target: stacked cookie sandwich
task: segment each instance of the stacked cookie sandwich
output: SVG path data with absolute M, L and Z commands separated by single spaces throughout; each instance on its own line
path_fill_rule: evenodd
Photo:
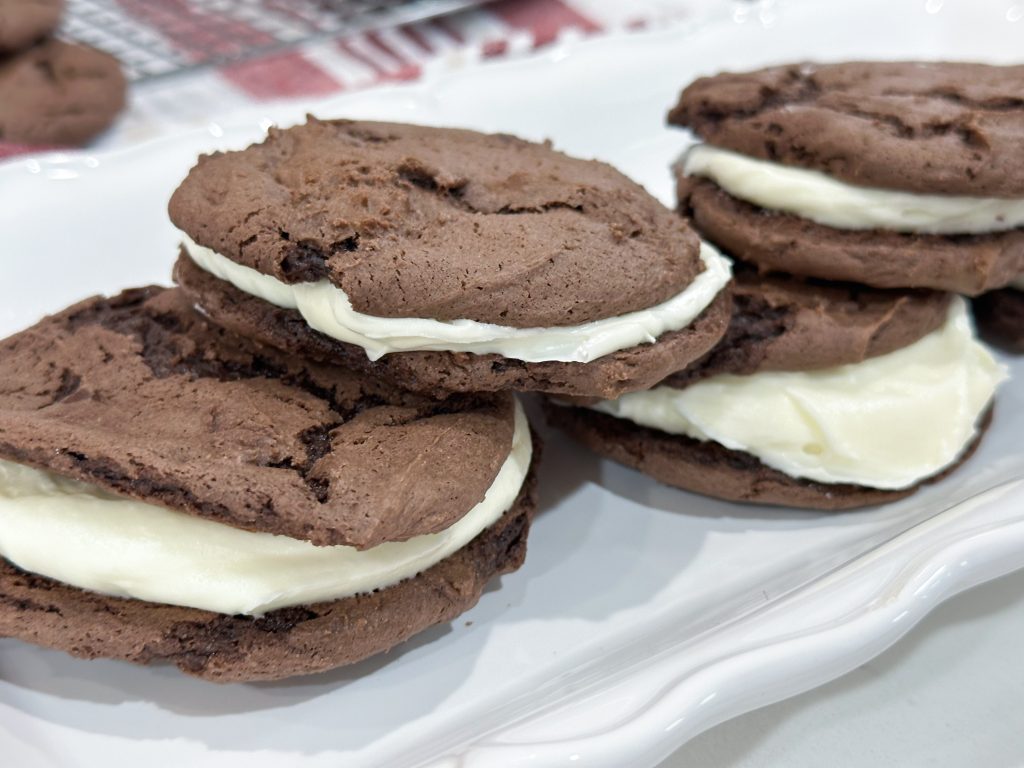
M 125 105 L 126 82 L 118 61 L 111 56 L 88 46 L 63 42 L 52 36 L 60 22 L 64 7 L 63 0 L 0 0 L 0 140 L 33 145 L 83 145 L 106 129 Z
M 534 501 L 531 436 L 520 406 L 507 394 L 426 400 L 342 367 L 315 364 L 223 332 L 196 313 L 180 290 L 151 288 L 81 303 L 0 344 L 0 597 L 0 632 L 88 658 L 109 657 L 138 662 L 169 661 L 192 675 L 221 682 L 280 678 L 323 670 L 369 656 L 472 606 L 491 577 L 520 566 Z
M 952 293 L 974 295 L 1007 285 L 1024 270 L 1024 182 L 1016 169 L 1020 159 L 1019 85 L 1024 68 L 963 64 L 849 63 L 819 66 L 804 64 L 700 79 L 684 90 L 669 122 L 690 129 L 703 141 L 690 149 L 677 168 L 679 208 L 703 236 L 738 260 L 737 311 L 724 341 L 705 358 L 650 390 L 575 408 L 550 408 L 553 419 L 594 449 L 674 485 L 728 499 L 825 509 L 849 508 L 898 498 L 951 470 L 969 455 L 989 419 L 993 393 L 1006 372 L 976 340 L 965 301 Z
M 468 131 L 370 122 L 312 120 L 286 131 L 272 130 L 266 141 L 243 151 L 203 157 L 171 199 L 170 216 L 183 233 L 175 279 L 208 317 L 227 328 L 286 350 L 347 365 L 430 395 L 512 389 L 605 398 L 650 386 L 706 353 L 723 335 L 729 322 L 729 262 L 634 182 L 606 164 L 570 158 L 542 144 Z
M 175 193 L 169 209 L 183 236 L 174 289 L 146 288 L 77 305 L 0 344 L 0 633 L 88 657 L 172 662 L 188 673 L 216 681 L 273 679 L 322 670 L 368 657 L 473 606 L 490 577 L 521 565 L 534 506 L 534 440 L 513 389 L 606 398 L 646 388 L 704 355 L 724 336 L 730 321 L 729 262 L 699 240 L 686 223 L 612 168 L 506 136 L 400 125 L 311 120 L 245 150 L 202 158 Z

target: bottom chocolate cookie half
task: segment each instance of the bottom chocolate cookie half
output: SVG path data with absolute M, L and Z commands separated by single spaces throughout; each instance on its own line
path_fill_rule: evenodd
M 1011 352 L 1024 353 L 1024 291 L 1010 288 L 981 295 L 973 300 L 974 314 L 980 335 L 987 341 Z
M 88 659 L 109 658 L 144 664 L 169 661 L 190 675 L 220 683 L 271 680 L 315 673 L 354 663 L 387 650 L 431 626 L 449 621 L 474 606 L 492 577 L 518 569 L 524 560 L 529 526 L 536 507 L 536 475 L 532 469 L 513 507 L 461 550 L 417 576 L 381 590 L 336 601 L 276 610 L 262 617 L 230 616 L 189 608 L 111 597 L 88 592 L 22 571 L 0 559 L 0 637 L 12 637 Z
M 562 430 L 597 454 L 621 463 L 670 486 L 729 501 L 829 511 L 846 510 L 896 501 L 912 494 L 923 484 L 906 489 L 887 491 L 850 484 L 827 484 L 791 477 L 767 466 L 751 454 L 728 449 L 716 442 L 704 442 L 639 426 L 628 421 L 583 408 L 562 406 L 546 401 L 544 408 L 549 423 Z M 955 465 L 924 483 L 934 482 L 944 477 L 972 454 L 991 419 L 990 410 L 975 440 Z
M 588 397 L 613 398 L 624 393 L 648 388 L 708 352 L 723 337 L 730 320 L 731 298 L 724 290 L 695 321 L 682 330 L 662 334 L 655 343 L 638 345 L 586 363 L 552 361 L 531 363 L 490 354 L 432 351 L 397 352 L 371 362 L 363 349 L 330 338 L 310 328 L 297 311 L 281 308 L 247 294 L 202 270 L 184 253 L 175 265 L 174 278 L 205 316 L 228 330 L 285 351 L 373 374 L 415 392 L 441 398 L 452 392 L 532 391 Z

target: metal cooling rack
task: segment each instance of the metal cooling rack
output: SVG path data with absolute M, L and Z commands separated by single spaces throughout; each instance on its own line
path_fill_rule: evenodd
M 172 75 L 195 68 L 220 65 L 270 53 L 323 37 L 415 22 L 482 4 L 479 0 L 260 0 L 69 0 L 60 36 L 104 49 L 119 58 L 130 80 L 141 81 Z

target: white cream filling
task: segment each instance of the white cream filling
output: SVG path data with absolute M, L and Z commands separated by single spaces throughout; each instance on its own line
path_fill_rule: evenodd
M 731 263 L 710 246 L 702 243 L 700 256 L 705 268 L 684 291 L 650 308 L 574 326 L 518 328 L 463 319 L 445 321 L 423 318 L 390 318 L 367 315 L 354 310 L 346 293 L 326 280 L 290 285 L 235 262 L 197 243 L 183 233 L 183 244 L 190 257 L 201 268 L 241 290 L 280 307 L 298 310 L 310 327 L 334 339 L 363 347 L 371 361 L 391 352 L 425 350 L 499 354 L 503 357 L 531 362 L 553 361 L 586 362 L 643 343 L 653 343 L 663 333 L 685 328 L 705 310 L 731 279 Z
M 787 475 L 827 483 L 849 483 L 881 489 L 903 489 L 939 472 L 957 460 L 976 435 L 978 422 L 1007 372 L 975 338 L 964 301 L 957 297 L 944 326 L 905 348 L 861 362 L 813 372 L 764 372 L 746 376 L 720 375 L 681 390 L 663 386 L 595 404 L 594 409 L 658 430 L 722 444 L 729 449 L 746 452 Z
M 705 144 L 697 144 L 685 154 L 682 163 L 684 175 L 708 178 L 732 196 L 764 208 L 789 213 L 833 228 L 857 230 L 878 228 L 897 232 L 945 234 L 972 234 L 1010 230 L 1024 225 L 1024 199 L 1012 199 L 918 194 L 846 184 L 820 172 L 768 162 Z
M 512 507 L 530 467 L 532 452 L 529 424 L 517 401 L 512 449 L 482 501 L 448 529 L 402 542 L 387 543 L 362 551 L 346 546 L 317 547 L 305 541 L 264 533 L 255 533 L 109 493 L 93 485 L 0 460 L 0 555 L 21 568 L 88 591 L 229 614 L 259 615 L 282 607 L 339 599 L 385 587 L 414 576 L 462 548 Z

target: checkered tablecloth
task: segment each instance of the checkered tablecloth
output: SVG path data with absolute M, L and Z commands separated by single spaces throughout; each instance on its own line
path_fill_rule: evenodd
M 217 117 L 263 102 L 284 99 L 309 99 L 383 83 L 418 79 L 432 64 L 444 60 L 522 55 L 568 35 L 585 36 L 655 27 L 697 17 L 728 5 L 730 0 L 500 0 L 418 22 L 387 25 L 387 14 L 378 17 L 375 28 L 357 32 L 346 31 L 344 20 L 335 20 L 337 31 L 290 45 L 267 45 L 301 35 L 292 0 L 242 0 L 218 2 L 194 0 L 70 0 L 72 10 L 61 35 L 107 48 L 122 58 L 133 81 L 130 108 L 104 143 L 129 143 Z M 176 73 L 153 70 L 153 63 L 141 60 L 149 53 L 159 60 L 204 60 L 212 51 L 229 60 L 237 47 L 268 48 L 257 56 L 212 66 L 192 67 Z M 128 35 L 145 43 L 143 54 L 119 47 L 115 39 Z M 39 149 L 0 143 L 0 158 Z M 89 11 L 101 19 L 90 27 L 80 22 Z M 246 2 L 252 4 L 249 15 L 238 11 Z M 325 7 L 331 0 L 307 0 Z M 323 10 L 325 23 L 331 21 L 330 10 Z

